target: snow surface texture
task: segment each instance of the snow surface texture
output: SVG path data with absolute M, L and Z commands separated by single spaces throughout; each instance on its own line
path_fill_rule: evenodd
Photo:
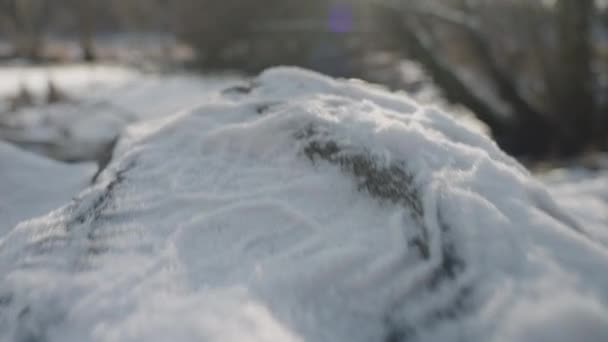
M 543 187 L 489 140 L 433 108 L 421 108 L 408 99 L 362 83 L 337 81 L 298 69 L 278 68 L 266 72 L 251 83 L 228 88 L 214 102 L 170 116 L 130 126 L 98 182 L 64 207 L 47 215 L 21 224 L 0 239 L 0 340 L 5 341 L 462 341 L 608 341 L 608 247 L 561 209 Z

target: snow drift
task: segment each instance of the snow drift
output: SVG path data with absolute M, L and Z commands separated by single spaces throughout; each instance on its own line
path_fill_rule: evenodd
M 22 221 L 45 213 L 62 205 L 71 200 L 72 196 L 88 185 L 95 172 L 95 164 L 85 164 L 67 165 L 23 151 L 13 146 L 0 141 L 0 239 L 17 224 Z
M 131 126 L 114 151 L 115 160 L 104 170 L 97 183 L 59 210 L 21 224 L 0 239 L 0 340 L 17 341 L 535 341 L 608 341 L 608 247 L 567 214 L 526 170 L 499 150 L 494 143 L 434 108 L 421 108 L 409 99 L 358 82 L 337 81 L 298 69 L 280 68 L 267 71 L 252 82 L 225 89 L 211 104 Z

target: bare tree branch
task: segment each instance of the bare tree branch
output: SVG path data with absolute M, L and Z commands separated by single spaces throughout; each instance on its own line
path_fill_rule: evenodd
M 517 85 L 511 74 L 506 73 L 498 63 L 496 58 L 493 55 L 492 49 L 488 38 L 480 28 L 477 20 L 471 15 L 472 9 L 467 7 L 464 11 L 453 10 L 440 6 L 431 7 L 427 5 L 423 7 L 414 5 L 405 7 L 407 11 L 415 15 L 422 15 L 459 28 L 466 34 L 472 45 L 483 67 L 494 84 L 501 99 L 513 107 L 513 114 L 516 119 L 523 122 L 537 121 L 539 123 L 548 123 L 549 118 L 543 116 L 543 114 L 535 109 L 519 92 Z
M 418 61 L 428 70 L 430 75 L 443 91 L 448 100 L 454 102 L 459 102 L 471 109 L 480 119 L 487 124 L 494 134 L 500 135 L 507 125 L 506 118 L 497 112 L 489 103 L 472 91 L 470 87 L 464 83 L 452 69 L 439 58 L 424 39 L 416 33 L 404 16 L 401 11 L 396 11 L 379 6 L 378 10 L 382 12 L 384 22 L 407 43 L 408 52 L 413 54 Z

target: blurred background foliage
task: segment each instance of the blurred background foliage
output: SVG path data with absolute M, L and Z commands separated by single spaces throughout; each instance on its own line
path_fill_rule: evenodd
M 187 66 L 208 72 L 232 70 L 252 74 L 273 65 L 297 65 L 340 77 L 356 77 L 412 92 L 417 90 L 419 83 L 407 78 L 403 62 L 414 63 L 435 86 L 447 102 L 464 107 L 485 123 L 500 146 L 517 157 L 538 159 L 561 158 L 606 149 L 608 145 L 608 15 L 605 2 L 589 0 L 241 0 L 0 0 L 0 58 L 7 60 L 18 58 L 40 63 L 128 59 L 132 62 Z M 129 54 L 112 48 L 112 43 L 121 40 L 141 44 L 145 41 L 151 52 L 145 55 Z

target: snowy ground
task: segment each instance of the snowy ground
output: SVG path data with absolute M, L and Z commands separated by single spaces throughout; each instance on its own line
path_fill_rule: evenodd
M 78 97 L 86 96 L 95 91 L 123 84 L 135 78 L 139 74 L 131 69 L 116 66 L 92 64 L 91 65 L 83 64 L 47 66 L 35 66 L 24 64 L 15 63 L 0 67 L 0 98 L 5 98 L 15 94 L 22 85 L 35 95 L 42 97 L 47 89 L 48 81 L 52 81 L 61 89 Z
M 232 79 L 204 80 L 179 76 L 167 78 L 139 75 L 119 85 L 86 96 L 78 103 L 36 108 L 6 122 L 5 137 L 21 124 L 20 136 L 61 146 L 82 146 L 70 156 L 91 153 L 85 142 L 93 135 L 92 147 L 113 139 L 130 122 L 114 152 L 113 159 L 93 186 L 85 186 L 95 170 L 86 165 L 65 166 L 0 144 L 0 170 L 9 180 L 0 179 L 0 221 L 9 223 L 0 227 L 0 340 L 13 341 L 445 341 L 608 341 L 608 240 L 606 216 L 607 174 L 566 171 L 543 178 L 544 185 L 485 137 L 433 108 L 422 108 L 410 99 L 358 82 L 339 82 L 296 69 L 274 69 L 250 82 Z M 59 209 L 12 227 L 12 223 L 36 216 L 55 208 Z
M 89 184 L 96 170 L 96 164 L 67 165 L 20 150 L 13 146 L 0 141 L 0 236 L 4 236 L 17 224 L 22 221 L 45 214 L 69 202 L 78 192 Z
M 603 156 L 597 156 L 594 161 L 593 169 L 585 168 L 575 166 L 554 170 L 546 174 L 542 175 L 541 179 L 546 185 L 560 204 L 573 215 L 581 220 L 585 225 L 587 229 L 593 232 L 597 239 L 601 240 L 603 244 L 608 245 L 608 155 Z
M 0 139 L 11 142 L 31 151 L 50 156 L 55 159 L 69 161 L 97 160 L 102 159 L 117 137 L 128 124 L 141 120 L 164 116 L 205 102 L 214 101 L 213 96 L 220 90 L 241 80 L 233 76 L 219 76 L 202 78 L 183 75 L 166 76 L 140 73 L 128 68 L 98 65 L 77 65 L 49 67 L 16 66 L 0 68 L 0 133 Z M 15 112 L 8 111 L 8 99 L 12 96 L 23 86 L 32 93 L 37 102 L 42 102 L 50 79 L 57 88 L 68 95 L 69 101 L 47 106 L 42 105 L 20 108 Z

